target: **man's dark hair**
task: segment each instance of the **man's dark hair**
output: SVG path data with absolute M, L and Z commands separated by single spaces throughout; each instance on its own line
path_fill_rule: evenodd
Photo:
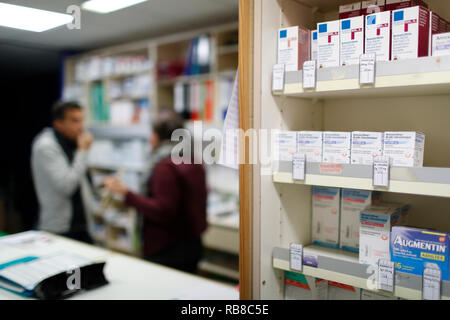
M 53 120 L 63 120 L 65 116 L 67 110 L 82 110 L 82 107 L 76 102 L 72 101 L 68 102 L 59 101 L 54 104 L 54 105 L 52 109 L 52 116 Z
M 171 140 L 172 134 L 175 130 L 183 128 L 183 121 L 178 114 L 171 110 L 163 110 L 158 116 L 156 120 L 153 123 L 153 131 L 158 135 L 161 142 L 168 140 L 169 141 Z

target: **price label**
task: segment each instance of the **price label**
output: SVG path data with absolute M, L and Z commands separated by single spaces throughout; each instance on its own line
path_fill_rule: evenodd
M 317 65 L 316 60 L 311 60 L 313 61 L 305 61 L 303 65 L 303 78 L 302 83 L 303 89 L 312 89 L 316 88 L 317 76 Z
M 376 60 L 376 55 L 375 53 L 371 53 L 369 54 L 362 54 L 360 57 L 360 78 L 359 80 L 361 85 L 375 84 L 375 80 Z
M 283 64 L 275 64 L 273 68 L 272 91 L 283 91 L 284 89 L 285 69 L 285 65 Z
M 441 300 L 441 270 L 436 268 L 425 268 L 423 274 L 423 300 Z
M 293 179 L 296 180 L 303 181 L 305 180 L 306 162 L 306 158 L 305 154 L 304 154 L 297 153 L 293 155 Z
M 385 187 L 389 187 L 390 171 L 390 162 L 388 157 L 378 157 L 374 159 L 373 166 L 373 186 Z
M 394 273 L 395 271 L 394 264 L 395 263 L 388 260 L 380 259 L 378 263 L 378 289 L 390 292 L 394 292 Z
M 303 246 L 299 244 L 290 244 L 290 269 L 293 270 L 297 271 L 302 272 L 302 268 L 303 260 L 302 262 L 303 256 Z

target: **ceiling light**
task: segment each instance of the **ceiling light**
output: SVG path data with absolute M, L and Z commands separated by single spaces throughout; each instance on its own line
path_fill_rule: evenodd
M 73 15 L 65 14 L 60 13 L 37 9 L 21 6 L 8 4 L 4 3 L 0 3 L 0 26 L 2 26 L 36 32 L 40 32 L 52 29 L 69 23 L 73 21 Z
M 115 11 L 141 3 L 148 0 L 90 0 L 83 3 L 82 6 L 83 9 L 99 13 L 109 13 Z

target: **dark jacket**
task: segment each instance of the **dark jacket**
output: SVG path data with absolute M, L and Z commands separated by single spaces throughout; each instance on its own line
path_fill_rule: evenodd
M 144 216 L 144 257 L 150 257 L 160 253 L 173 244 L 191 239 L 200 238 L 207 226 L 206 215 L 207 193 L 205 168 L 201 165 L 187 164 L 175 165 L 169 157 L 156 164 L 148 185 L 149 195 L 145 197 L 131 192 L 126 193 L 125 204 L 135 208 Z

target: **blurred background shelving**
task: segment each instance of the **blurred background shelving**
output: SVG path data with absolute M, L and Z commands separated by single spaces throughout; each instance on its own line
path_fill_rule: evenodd
M 221 130 L 230 98 L 238 63 L 238 22 L 224 25 L 126 44 L 102 49 L 69 57 L 64 61 L 64 99 L 77 101 L 87 108 L 85 123 L 95 138 L 89 157 L 90 172 L 96 185 L 91 231 L 96 242 L 104 247 L 137 256 L 141 254 L 140 218 L 135 210 L 128 208 L 101 208 L 101 200 L 99 182 L 105 177 L 119 172 L 129 188 L 142 194 L 151 150 L 148 141 L 151 131 L 151 123 L 160 110 L 173 109 L 185 119 L 185 127 L 193 132 L 194 121 L 202 121 L 203 131 L 213 128 Z M 238 282 L 239 226 L 239 179 L 237 171 L 218 165 L 206 165 L 209 192 L 208 207 L 208 229 L 204 236 L 205 256 L 199 267 L 202 273 L 224 278 L 234 282 Z

